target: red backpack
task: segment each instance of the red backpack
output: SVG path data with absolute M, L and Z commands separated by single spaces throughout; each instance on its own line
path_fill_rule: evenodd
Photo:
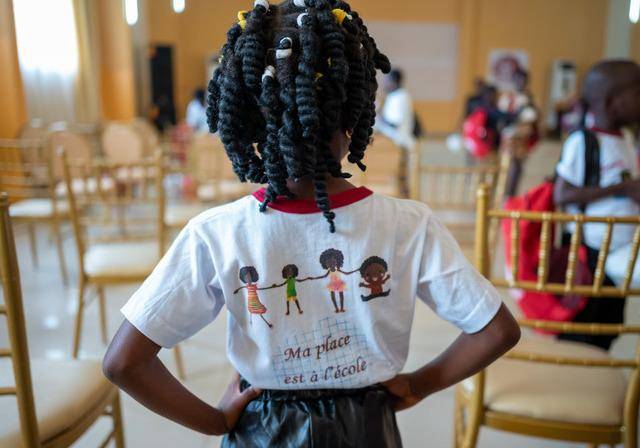
M 511 291 L 526 318 L 554 321 L 571 321 L 585 306 L 587 301 L 585 297 L 571 295 L 559 296 L 549 293 L 513 289 Z M 520 220 L 520 230 L 518 273 L 518 281 L 537 281 L 538 277 L 540 238 L 542 223 Z M 508 199 L 503 207 L 507 210 L 520 211 L 554 212 L 556 208 L 553 200 L 554 182 L 547 181 L 529 191 L 525 195 Z M 586 161 L 585 186 L 600 185 L 600 155 L 597 137 L 591 131 L 584 131 L 585 139 L 585 155 Z M 568 260 L 569 248 L 565 246 L 551 248 L 549 281 L 555 283 L 564 283 Z M 592 274 L 588 267 L 586 246 L 580 248 L 574 284 L 587 285 L 592 284 Z M 511 276 L 511 219 L 505 219 L 502 223 L 502 231 L 505 243 L 505 257 L 507 276 Z
M 488 126 L 489 114 L 487 110 L 483 107 L 478 107 L 466 118 L 463 124 L 463 136 L 466 149 L 475 157 L 479 159 L 483 159 L 492 152 L 496 145 L 497 141 L 497 133 Z

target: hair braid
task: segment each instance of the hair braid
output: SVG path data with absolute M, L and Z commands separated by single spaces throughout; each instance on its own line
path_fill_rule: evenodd
M 242 71 L 245 84 L 250 91 L 256 95 L 259 95 L 262 74 L 265 68 L 266 52 L 266 39 L 264 30 L 264 26 L 268 12 L 263 5 L 256 3 L 256 5 L 246 18 L 246 28 L 238 42 L 241 47 L 240 54 L 242 62 Z
M 279 151 L 279 140 L 278 136 L 280 109 L 277 93 L 277 82 L 274 77 L 275 71 L 274 67 L 267 67 L 266 71 L 262 78 L 262 92 L 260 101 L 265 117 L 267 134 L 266 140 L 263 146 L 263 158 L 268 185 L 264 201 L 261 207 L 262 211 L 266 210 L 267 205 L 274 200 L 279 195 L 293 197 L 286 184 L 287 172 L 281 153 Z
M 283 106 L 282 117 L 282 124 L 278 134 L 279 137 L 280 147 L 287 168 L 288 176 L 294 179 L 298 179 L 302 177 L 306 174 L 303 168 L 303 162 L 300 156 L 300 152 L 296 146 L 300 139 L 299 127 L 297 118 L 298 114 L 297 110 L 294 67 L 293 56 L 276 58 L 276 64 L 277 76 L 280 83 L 279 99 Z M 293 49 L 293 42 L 290 37 L 288 43 L 285 36 L 279 44 L 279 50 Z

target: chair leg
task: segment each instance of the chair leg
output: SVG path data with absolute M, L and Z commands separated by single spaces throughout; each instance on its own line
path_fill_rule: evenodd
M 84 298 L 86 285 L 86 281 L 84 276 L 81 272 L 80 275 L 78 285 L 78 295 L 76 316 L 75 323 L 74 333 L 73 346 L 72 354 L 74 359 L 78 358 L 79 349 L 80 347 L 82 327 L 84 308 Z
M 638 444 L 637 443 L 638 438 L 637 421 L 637 412 L 635 418 L 636 419 L 630 419 L 625 422 L 624 443 L 624 448 L 637 448 Z
M 460 390 L 458 385 L 455 390 L 454 413 L 453 442 L 453 448 L 461 448 L 461 442 L 464 432 L 463 428 L 464 422 L 464 406 L 462 400 Z
M 179 379 L 183 380 L 184 381 L 186 377 L 183 360 L 181 347 L 178 345 L 173 349 L 176 366 Z
M 467 413 L 467 423 L 464 428 L 462 448 L 476 448 L 480 428 L 483 409 L 483 404 L 475 401 L 478 397 L 473 396 L 471 400 L 466 407 Z
M 107 344 L 108 340 L 108 330 L 106 310 L 106 303 L 104 287 L 98 285 L 97 290 L 99 306 L 99 313 L 101 336 L 103 344 Z
M 59 261 L 61 274 L 64 286 L 68 286 L 68 273 L 64 253 L 63 242 L 59 224 L 57 220 L 53 220 L 52 223 L 51 229 L 56 245 Z
M 121 407 L 120 396 L 119 392 L 117 392 L 114 398 L 112 405 L 112 414 L 113 424 L 114 440 L 116 448 L 125 448 L 124 437 L 124 433 Z
M 29 222 L 27 225 L 28 232 L 30 244 L 31 253 L 33 266 L 37 268 L 39 264 L 38 256 L 37 251 L 37 243 L 35 223 Z

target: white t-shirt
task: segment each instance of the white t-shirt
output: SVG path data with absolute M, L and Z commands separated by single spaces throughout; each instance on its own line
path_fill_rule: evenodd
M 413 134 L 415 122 L 413 107 L 411 98 L 409 92 L 403 88 L 398 88 L 386 96 L 381 113 L 382 120 L 377 120 L 376 125 L 377 130 L 392 140 L 396 144 L 402 148 L 407 149 L 412 149 L 415 144 L 415 138 Z
M 208 125 L 206 113 L 206 108 L 198 99 L 193 99 L 187 106 L 185 121 L 194 131 L 199 132 L 208 132 Z
M 606 187 L 620 183 L 626 179 L 638 177 L 638 168 L 635 155 L 621 134 L 612 134 L 595 130 L 600 144 L 600 187 Z M 570 135 L 564 145 L 561 159 L 557 166 L 557 174 L 572 185 L 579 187 L 585 186 L 585 142 L 583 133 L 579 131 Z M 586 207 L 585 214 L 589 216 L 631 216 L 640 214 L 640 208 L 636 202 L 625 196 L 615 196 L 602 199 L 591 203 Z M 600 249 L 606 227 L 606 224 L 586 224 L 584 228 L 584 238 L 587 245 L 595 249 Z M 619 225 L 614 228 L 611 244 L 611 251 L 632 242 L 635 226 Z M 580 207 L 576 205 L 568 205 L 565 210 L 569 213 L 580 213 Z M 573 232 L 574 225 L 569 229 Z
M 278 199 L 266 213 L 260 213 L 258 209 L 263 190 L 232 203 L 211 209 L 192 220 L 181 233 L 150 276 L 122 309 L 123 315 L 140 331 L 159 345 L 169 348 L 193 335 L 216 318 L 224 305 L 228 311 L 227 355 L 235 369 L 252 384 L 262 388 L 282 389 L 352 388 L 365 387 L 391 378 L 401 371 L 407 358 L 416 297 L 420 298 L 440 316 L 468 333 L 478 332 L 489 323 L 501 305 L 499 293 L 466 260 L 452 236 L 424 204 L 375 194 L 365 188 L 357 188 L 330 196 L 336 215 L 336 233 L 330 233 L 326 222 L 313 201 Z

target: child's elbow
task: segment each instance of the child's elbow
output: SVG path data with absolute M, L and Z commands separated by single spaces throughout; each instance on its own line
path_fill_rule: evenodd
M 105 377 L 111 382 L 117 385 L 120 385 L 126 382 L 127 374 L 130 369 L 124 361 L 116 354 L 108 352 L 103 359 L 102 366 L 102 370 Z
M 521 335 L 521 330 L 519 326 L 515 320 L 511 320 L 508 324 L 504 325 L 499 334 L 499 344 L 503 352 L 506 352 L 512 348 L 520 341 Z

